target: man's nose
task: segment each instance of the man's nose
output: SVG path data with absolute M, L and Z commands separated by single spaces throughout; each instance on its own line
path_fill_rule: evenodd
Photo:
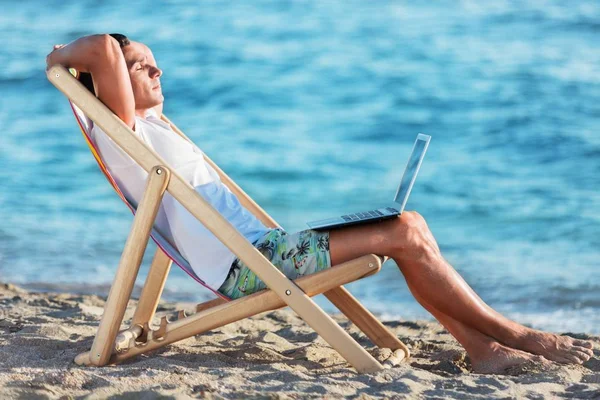
M 162 76 L 162 70 L 157 67 L 152 67 L 150 74 L 151 78 L 156 78 Z

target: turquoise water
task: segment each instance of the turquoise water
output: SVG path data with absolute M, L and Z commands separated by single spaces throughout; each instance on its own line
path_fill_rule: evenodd
M 45 57 L 54 44 L 70 42 L 82 34 L 117 31 L 150 45 L 162 70 L 166 114 L 289 231 L 305 229 L 304 222 L 391 201 L 416 133 L 424 132 L 434 137 L 407 207 L 419 211 L 427 220 L 445 256 L 488 303 L 515 319 L 546 329 L 600 332 L 600 137 L 598 133 L 600 85 L 600 6 L 597 1 L 563 2 L 439 2 L 415 5 L 409 2 L 197 2 L 170 1 L 150 6 L 145 2 L 80 2 L 33 1 L 4 5 L 0 18 L 0 127 L 0 279 L 40 290 L 63 290 L 107 294 L 132 218 L 99 171 L 73 121 L 66 100 L 44 77 Z M 411 297 L 397 268 L 391 262 L 377 275 L 349 287 L 368 307 L 389 317 L 424 318 L 428 315 Z M 173 270 L 164 295 L 170 300 L 202 301 L 208 294 L 180 270 Z M 149 255 L 140 271 L 147 272 Z

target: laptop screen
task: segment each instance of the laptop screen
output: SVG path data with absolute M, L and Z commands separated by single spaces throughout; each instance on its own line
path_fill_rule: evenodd
M 417 138 L 414 145 L 405 170 L 399 187 L 396 194 L 394 201 L 400 205 L 399 211 L 403 212 L 418 172 L 431 138 L 431 136 L 423 134 L 418 134 Z

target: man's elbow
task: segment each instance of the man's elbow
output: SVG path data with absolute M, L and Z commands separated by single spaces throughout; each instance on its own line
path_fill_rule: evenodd
M 91 36 L 92 43 L 90 43 L 92 51 L 92 59 L 93 59 L 100 64 L 104 62 L 113 62 L 123 56 L 122 55 L 119 44 L 116 39 L 107 34 L 100 34 Z

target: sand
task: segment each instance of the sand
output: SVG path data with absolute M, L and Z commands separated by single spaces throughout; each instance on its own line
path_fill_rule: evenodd
M 551 365 L 544 367 L 530 365 L 514 369 L 503 375 L 480 375 L 471 372 L 468 357 L 455 340 L 438 323 L 425 321 L 389 321 L 384 323 L 409 346 L 414 354 L 407 361 L 374 374 L 358 374 L 333 350 L 289 309 L 262 314 L 168 346 L 118 365 L 99 368 L 78 366 L 72 361 L 78 353 L 89 350 L 102 312 L 105 298 L 93 295 L 30 292 L 10 284 L 0 284 L 0 398 L 128 398 L 135 399 L 174 398 L 295 399 L 302 398 L 327 399 L 350 398 L 359 399 L 382 398 L 414 399 L 423 398 L 483 398 L 487 399 L 600 398 L 600 350 L 595 351 L 595 356 L 583 365 Z M 336 319 L 380 361 L 385 361 L 392 352 L 375 348 L 365 336 L 343 318 L 336 315 Z M 163 315 L 174 316 L 180 308 L 193 309 L 192 303 L 160 303 L 155 322 Z M 569 334 L 594 341 L 596 348 L 600 348 L 600 337 L 584 334 Z M 125 319 L 131 318 L 136 301 L 131 300 Z

